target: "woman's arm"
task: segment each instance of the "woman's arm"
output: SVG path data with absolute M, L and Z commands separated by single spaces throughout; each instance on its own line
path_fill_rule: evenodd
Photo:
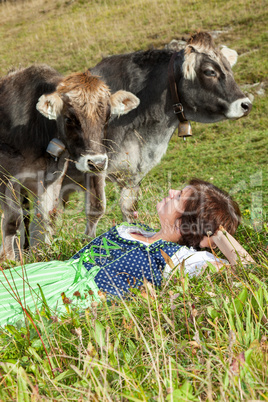
M 209 238 L 222 252 L 227 258 L 231 265 L 235 265 L 237 261 L 241 261 L 244 266 L 249 263 L 253 263 L 255 262 L 251 256 L 247 252 L 237 241 L 237 240 L 222 227 L 221 226 L 217 232 Z
M 164 271 L 164 277 L 169 277 L 170 273 L 174 267 L 183 262 L 185 271 L 191 276 L 198 275 L 203 272 L 206 267 L 208 262 L 214 266 L 218 270 L 227 264 L 227 261 L 216 257 L 214 253 L 212 254 L 206 251 L 196 251 L 182 246 L 171 258 L 172 260 L 172 264 L 164 257 L 167 264 Z M 221 250 L 232 266 L 236 264 L 236 262 L 241 261 L 243 265 L 250 263 L 256 263 L 247 252 L 234 238 L 231 234 L 230 234 L 221 226 L 213 236 L 205 236 L 200 243 L 200 247 L 213 249 L 217 246 Z

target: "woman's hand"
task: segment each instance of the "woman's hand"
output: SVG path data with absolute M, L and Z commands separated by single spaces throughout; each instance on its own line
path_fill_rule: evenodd
M 210 248 L 214 249 L 216 246 L 215 242 L 213 240 L 212 236 L 204 236 L 199 245 L 200 245 L 201 248 Z
M 221 226 L 215 234 L 210 237 L 205 237 L 200 244 L 206 239 L 212 244 L 217 246 L 227 258 L 231 265 L 235 265 L 240 259 L 243 265 L 247 265 L 249 263 L 256 263 L 253 259 L 242 246 L 238 243 L 236 239 Z

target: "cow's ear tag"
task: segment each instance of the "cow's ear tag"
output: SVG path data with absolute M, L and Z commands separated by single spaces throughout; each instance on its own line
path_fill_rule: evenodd
M 189 121 L 184 121 L 186 122 L 180 122 L 178 128 L 178 137 L 183 137 L 185 139 L 187 137 L 192 136 L 192 130 L 191 125 Z
M 53 138 L 49 143 L 47 147 L 46 152 L 47 152 L 57 160 L 57 159 L 62 153 L 65 149 L 65 146 L 62 141 L 56 138 Z

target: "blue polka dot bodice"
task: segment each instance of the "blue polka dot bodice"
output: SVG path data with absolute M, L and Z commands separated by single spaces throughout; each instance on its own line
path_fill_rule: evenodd
M 117 227 L 114 227 L 107 232 L 96 238 L 76 254 L 72 258 L 79 258 L 81 254 L 86 252 L 87 256 L 86 262 L 82 263 L 88 271 L 93 267 L 99 266 L 100 270 L 95 277 L 95 281 L 99 289 L 109 294 L 118 296 L 119 295 L 123 296 L 128 292 L 130 288 L 138 288 L 143 284 L 143 277 L 157 286 L 161 285 L 163 273 L 166 263 L 162 255 L 160 250 L 162 250 L 171 257 L 181 247 L 177 244 L 161 240 L 155 242 L 147 245 L 135 240 L 127 240 L 121 237 L 117 231 Z M 148 231 L 155 231 L 144 224 L 127 224 L 127 226 L 139 227 Z

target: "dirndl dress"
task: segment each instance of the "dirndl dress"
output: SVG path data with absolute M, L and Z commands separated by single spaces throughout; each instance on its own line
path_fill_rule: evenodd
M 138 288 L 143 284 L 144 278 L 156 286 L 161 286 L 164 268 L 166 264 L 160 250 L 162 250 L 171 257 L 182 247 L 177 244 L 161 240 L 148 245 L 133 239 L 126 239 L 120 236 L 117 226 L 113 228 L 93 240 L 70 259 L 66 261 L 56 261 L 28 264 L 0 272 L 0 325 L 13 324 L 20 320 L 25 321 L 25 311 L 34 312 L 41 309 L 46 304 L 49 308 L 52 315 L 58 315 L 66 313 L 66 303 L 72 303 L 71 305 L 83 310 L 89 307 L 93 301 L 99 302 L 105 293 L 107 299 L 129 296 L 132 288 Z M 131 224 L 136 229 L 142 229 L 148 232 L 154 232 L 148 226 L 140 224 Z

